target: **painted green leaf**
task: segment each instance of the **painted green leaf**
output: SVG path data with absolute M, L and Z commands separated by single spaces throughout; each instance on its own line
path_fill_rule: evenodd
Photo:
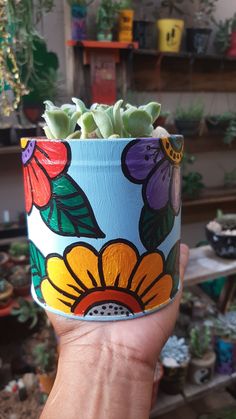
M 144 246 L 147 250 L 152 251 L 156 249 L 165 239 L 168 235 L 172 229 L 174 224 L 174 218 L 175 220 L 174 214 L 170 206 L 165 209 L 161 211 L 157 211 L 149 208 L 145 205 L 142 210 L 139 224 L 140 236 L 142 242 Z
M 35 290 L 37 296 L 40 300 L 44 300 L 42 295 L 40 285 L 43 279 L 45 278 L 46 274 L 46 267 L 45 258 L 43 255 L 35 245 L 34 243 L 30 241 L 29 247 L 30 247 L 31 268 L 32 276 L 32 280 Z
M 56 233 L 63 236 L 91 237 L 96 238 L 105 238 L 104 234 L 100 229 L 95 218 L 92 208 L 85 194 L 69 175 L 63 175 L 52 181 L 52 197 L 46 209 L 39 211 L 43 220 L 50 229 Z
M 173 286 L 171 294 L 171 298 L 174 298 L 178 290 L 179 286 L 179 271 L 180 251 L 180 241 L 177 241 L 175 245 L 172 248 L 167 258 L 166 263 L 166 272 L 172 275 L 173 281 Z

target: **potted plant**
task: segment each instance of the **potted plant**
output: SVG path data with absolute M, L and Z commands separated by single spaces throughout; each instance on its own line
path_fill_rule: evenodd
M 60 108 L 47 101 L 44 116 L 46 122 L 45 131 L 48 139 L 30 139 L 22 141 L 22 156 L 25 187 L 25 200 L 28 217 L 33 286 L 32 293 L 35 300 L 44 307 L 53 308 L 63 315 L 77 318 L 115 320 L 145 314 L 149 311 L 158 309 L 171 301 L 179 290 L 178 260 L 179 256 L 179 233 L 173 236 L 169 252 L 165 256 L 158 251 L 159 245 L 171 234 L 176 218 L 180 213 L 180 165 L 183 154 L 183 137 L 165 133 L 161 136 L 153 129 L 153 124 L 160 112 L 160 104 L 153 102 L 137 107 L 119 100 L 112 106 L 101 104 L 94 104 L 88 109 L 80 99 L 73 97 L 73 104 L 64 104 Z M 123 282 L 123 275 L 117 272 L 125 266 L 131 270 L 141 262 L 145 256 L 145 269 L 148 273 L 151 265 L 155 269 L 163 266 L 163 275 L 159 272 L 157 282 L 150 282 L 151 272 L 146 281 L 138 286 L 140 275 L 131 276 L 129 270 L 125 276 L 130 281 Z M 147 285 L 157 289 L 156 298 L 151 300 L 146 299 L 142 308 L 135 292 L 141 293 Z M 34 163 L 34 159 L 39 162 L 36 171 L 40 180 L 41 172 L 47 175 L 44 183 L 37 182 L 31 187 L 31 171 L 27 169 Z M 67 269 L 74 270 L 69 265 L 75 263 L 81 271 L 72 276 Z M 128 298 L 123 286 L 127 287 L 132 286 L 132 298 Z M 30 222 L 36 210 L 39 218 L 39 224 Z M 83 291 L 88 279 L 91 291 L 89 295 Z M 101 256 L 102 261 L 98 272 L 93 271 Z M 110 260 L 114 261 L 114 253 L 117 257 L 117 263 L 109 267 Z M 92 298 L 99 298 L 92 305 Z M 69 299 L 75 297 L 75 305 Z M 58 293 L 56 298 L 52 297 L 54 292 Z M 69 261 L 68 269 L 66 265 L 67 256 Z M 81 297 L 77 297 L 81 288 Z M 109 215 L 114 212 L 114 219 Z M 147 250 L 143 254 L 143 247 Z
M 15 61 L 19 69 L 19 75 L 24 87 L 24 91 L 21 96 L 15 108 L 16 123 L 15 128 L 15 140 L 18 142 L 21 137 L 37 136 L 37 127 L 28 120 L 26 115 L 30 115 L 29 108 L 29 102 L 26 98 L 29 93 L 32 93 L 33 87 L 35 87 L 40 80 L 45 79 L 50 66 L 48 68 L 47 63 L 43 62 L 39 58 L 43 50 L 38 51 L 38 47 L 42 45 L 44 41 L 35 28 L 38 26 L 42 18 L 43 13 L 51 11 L 54 5 L 54 1 L 50 0 L 42 3 L 40 0 L 36 0 L 30 8 L 27 0 L 21 0 L 21 2 L 16 4 L 14 0 L 10 0 L 7 4 L 8 16 L 8 20 L 11 31 L 11 36 L 14 40 Z M 24 114 L 24 107 L 28 108 Z M 48 57 L 49 64 L 52 60 Z M 34 103 L 32 107 L 39 105 Z
M 230 122 L 228 127 L 227 128 L 224 136 L 223 141 L 225 144 L 231 145 L 231 144 L 236 138 L 236 114 L 234 113 L 233 117 Z
M 116 21 L 120 6 L 119 7 L 119 3 L 113 0 L 101 0 L 97 13 L 97 37 L 98 41 L 112 41 L 113 37 L 113 32 L 114 26 Z
M 190 332 L 190 346 L 191 358 L 189 366 L 189 379 L 192 384 L 200 385 L 208 383 L 213 377 L 216 358 L 215 352 L 212 349 L 212 335 L 210 327 L 207 325 L 203 325 L 203 327 L 193 327 Z
M 231 122 L 234 117 L 234 113 L 230 111 L 227 111 L 220 114 L 212 115 L 207 115 L 205 118 L 206 125 L 209 132 L 215 135 L 225 133 Z
M 172 17 L 174 13 L 177 15 L 184 15 L 184 12 L 182 8 L 184 0 L 162 0 L 161 5 L 162 11 L 160 12 L 166 17 L 157 20 L 158 38 L 158 50 L 161 52 L 171 52 L 178 53 L 180 50 L 182 38 L 184 27 L 184 20 Z M 168 18 L 166 18 L 167 14 Z
M 192 104 L 185 108 L 181 107 L 178 107 L 176 111 L 175 118 L 175 124 L 178 131 L 178 132 L 186 137 L 192 137 L 199 136 L 202 120 L 203 119 L 204 107 L 202 103 L 198 102 Z
M 94 0 L 67 0 L 67 1 L 71 8 L 71 13 L 72 35 L 72 39 L 74 40 L 81 41 L 86 39 L 87 37 L 87 29 L 86 24 L 87 10 L 89 5 L 91 5 Z
M 193 27 L 186 29 L 186 41 L 187 51 L 197 54 L 205 54 L 207 51 L 209 40 L 212 30 L 210 26 L 213 19 L 213 15 L 216 9 L 216 4 L 218 0 L 191 0 L 194 12 L 193 13 Z
M 215 343 L 216 359 L 216 371 L 220 374 L 231 374 L 236 371 L 236 311 L 226 313 L 225 315 L 219 315 L 217 319 L 214 322 Z
M 236 214 L 223 214 L 222 211 L 218 211 L 217 216 L 214 220 L 209 222 L 206 227 L 206 236 L 210 244 L 218 256 L 226 258 L 232 259 L 236 258 Z
M 236 186 L 236 168 L 232 169 L 234 170 L 229 171 L 225 171 L 224 174 L 224 186 L 227 188 L 235 188 Z
M 11 302 L 12 300 L 13 290 L 13 286 L 5 279 L 1 278 L 0 281 L 0 309 L 7 307 Z
M 37 331 L 45 322 L 45 313 L 42 308 L 38 306 L 35 302 L 26 300 L 25 298 L 19 297 L 17 301 L 17 306 L 14 306 L 11 312 L 11 315 L 16 317 L 18 323 L 25 327 L 21 331 L 21 336 L 30 334 L 28 333 L 33 333 Z
M 196 199 L 198 198 L 205 187 L 202 176 L 199 172 L 193 171 L 191 171 L 187 168 L 195 162 L 195 156 L 185 153 L 183 158 L 182 173 L 183 173 L 182 178 L 182 194 L 184 199 Z
M 164 369 L 164 374 L 161 383 L 161 388 L 168 394 L 172 394 L 172 395 L 180 393 L 183 389 L 185 384 L 187 375 L 188 367 L 190 359 L 189 348 L 186 343 L 184 338 L 179 338 L 175 336 L 170 337 L 162 350 L 160 358 Z
M 25 296 L 29 295 L 30 291 L 31 282 L 30 265 L 26 266 L 16 265 L 11 270 L 10 274 L 8 278 L 9 282 L 13 285 L 15 295 L 18 296 Z
M 3 269 L 7 267 L 9 263 L 9 257 L 7 253 L 2 251 L 0 253 L 0 266 L 1 270 L 3 267 Z
M 34 361 L 37 369 L 37 373 L 41 391 L 46 394 L 49 394 L 53 386 L 55 380 L 56 374 L 56 364 L 55 349 L 50 347 L 45 343 L 40 343 L 34 347 L 33 351 Z
M 223 21 L 216 22 L 217 27 L 217 31 L 215 36 L 214 45 L 217 53 L 220 54 L 235 57 L 236 55 L 236 13 L 235 13 L 232 18 L 227 19 Z
M 156 15 L 157 17 L 155 2 L 151 1 L 146 2 L 145 0 L 140 0 L 138 3 L 138 7 L 135 11 L 135 17 L 133 27 L 133 35 L 134 41 L 137 41 L 140 49 L 152 49 L 156 48 Z
M 134 11 L 132 5 L 133 7 L 133 0 L 121 0 L 120 4 L 119 4 L 118 23 L 118 41 L 123 42 L 132 42 L 133 38 L 133 25 Z
M 9 250 L 9 254 L 12 262 L 17 265 L 22 264 L 27 264 L 29 260 L 29 246 L 28 242 L 19 241 L 15 241 L 11 243 Z

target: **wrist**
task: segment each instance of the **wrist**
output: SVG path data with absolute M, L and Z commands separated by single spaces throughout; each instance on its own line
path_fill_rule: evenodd
M 80 416 L 84 419 L 103 419 L 104 415 L 112 419 L 117 419 L 121 417 L 125 419 L 144 419 L 149 417 L 151 402 L 153 379 L 153 366 L 140 359 L 133 350 L 115 345 L 109 345 L 106 343 L 98 343 L 95 345 L 83 344 L 74 346 L 67 345 L 61 346 L 58 367 L 58 372 L 54 387 L 48 401 L 44 412 L 42 418 L 51 418 L 50 414 L 54 413 L 58 419 L 66 417 L 69 419 L 77 418 L 80 412 L 87 412 Z

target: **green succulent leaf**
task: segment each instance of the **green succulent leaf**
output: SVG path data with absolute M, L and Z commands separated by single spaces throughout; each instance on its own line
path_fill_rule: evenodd
M 114 130 L 114 133 L 121 137 L 123 132 L 123 125 L 121 113 L 121 107 L 123 103 L 123 102 L 122 98 L 121 100 L 117 101 L 114 106 L 113 109 Z
M 45 111 L 44 116 L 46 122 L 48 127 L 54 138 L 61 139 L 65 139 L 70 133 L 70 119 L 64 111 L 56 109 L 49 111 Z
M 125 127 L 129 133 L 132 137 L 147 137 L 151 136 L 152 132 L 153 132 L 152 119 L 151 117 L 146 111 L 137 109 L 139 110 L 131 111 L 131 112 L 125 123 Z
M 108 114 L 105 113 L 101 111 L 95 110 L 96 111 L 92 111 L 94 118 L 96 124 L 103 138 L 109 138 L 112 134 L 113 136 L 113 129 L 112 122 Z
M 78 98 L 73 97 L 72 100 L 73 103 L 75 103 L 76 107 L 77 110 L 82 114 L 87 111 L 87 109 L 83 101 Z
M 53 103 L 52 101 L 48 100 L 44 101 L 45 106 L 47 112 L 48 109 L 49 110 L 58 109 Z
M 55 138 L 47 125 L 46 124 L 43 128 L 44 131 L 47 138 L 50 139 L 55 139 L 56 137 Z
M 97 126 L 94 119 L 94 116 L 92 112 L 84 112 L 86 113 L 82 114 L 78 122 L 82 130 L 82 134 L 83 138 L 86 138 L 86 134 L 88 134 L 95 131 L 97 128 Z
M 67 137 L 66 140 L 73 139 L 80 139 L 81 137 L 81 131 L 78 130 L 74 132 Z
M 151 117 L 152 119 L 152 124 L 154 123 L 160 114 L 161 110 L 161 104 L 160 104 L 156 102 L 150 102 L 150 103 L 144 106 L 139 107 L 139 109 L 146 111 Z

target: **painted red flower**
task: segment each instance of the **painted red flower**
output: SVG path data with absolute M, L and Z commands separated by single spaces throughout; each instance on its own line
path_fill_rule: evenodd
M 68 162 L 68 149 L 65 143 L 53 141 L 35 140 L 21 139 L 23 170 L 25 194 L 25 199 L 26 213 L 30 213 L 34 204 L 37 208 L 41 208 L 47 205 L 51 197 L 51 188 L 52 190 L 51 180 L 57 177 L 61 173 L 63 172 Z

